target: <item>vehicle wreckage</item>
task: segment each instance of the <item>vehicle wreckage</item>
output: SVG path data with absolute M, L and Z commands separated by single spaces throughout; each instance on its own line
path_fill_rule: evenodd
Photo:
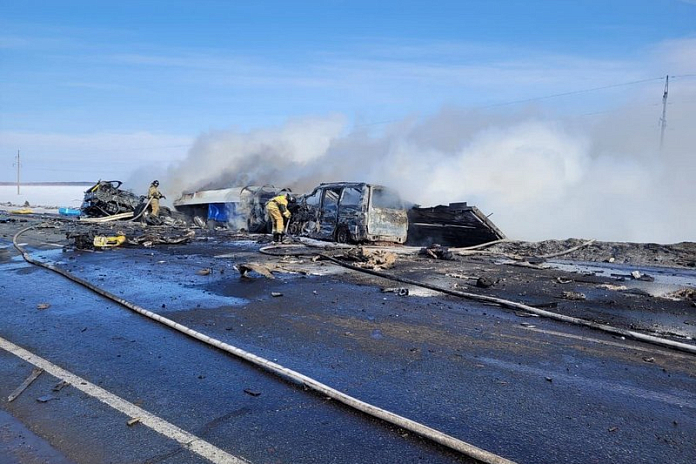
M 358 182 L 337 182 L 333 183 L 322 183 L 307 194 L 299 195 L 297 203 L 290 208 L 292 215 L 287 227 L 289 234 L 342 243 L 369 243 L 382 242 L 426 246 L 436 243 L 447 246 L 469 246 L 502 239 L 506 236 L 477 208 L 464 202 L 453 203 L 431 207 L 409 206 L 401 199 L 396 191 L 380 185 Z M 269 232 L 270 222 L 266 217 L 264 204 L 278 194 L 289 193 L 290 189 L 264 185 L 187 192 L 174 202 L 175 208 L 199 227 L 224 226 L 234 230 L 262 233 Z
M 245 230 L 252 233 L 264 233 L 270 231 L 270 222 L 267 220 L 264 207 L 266 202 L 277 195 L 290 192 L 289 189 L 277 187 L 270 185 L 254 186 L 233 187 L 224 189 L 202 190 L 183 193 L 181 197 L 174 201 L 174 206 L 178 212 L 183 213 L 187 219 L 200 227 L 223 225 L 236 230 Z
M 308 194 L 300 196 L 288 226 L 288 230 L 291 234 L 326 240 L 331 240 L 341 243 L 383 242 L 406 243 L 408 227 L 408 218 L 404 205 L 397 192 L 383 186 L 361 183 L 342 182 L 321 184 Z
M 116 180 L 106 181 L 100 180 L 91 187 L 85 191 L 83 202 L 80 209 L 83 216 L 92 217 L 104 217 L 118 214 L 131 212 L 137 214 L 145 207 L 146 201 L 146 197 L 137 195 L 129 191 L 121 189 L 122 182 Z
M 342 243 L 374 243 L 379 242 L 405 244 L 415 246 L 428 246 L 434 244 L 456 247 L 470 246 L 502 239 L 506 236 L 479 209 L 464 202 L 428 207 L 407 205 L 396 191 L 381 185 L 358 182 L 321 183 L 309 193 L 299 196 L 296 204 L 291 207 L 292 216 L 287 226 L 289 234 Z M 137 218 L 151 225 L 177 225 L 194 224 L 201 228 L 221 226 L 234 230 L 256 233 L 270 232 L 270 224 L 265 211 L 265 202 L 278 195 L 292 192 L 287 188 L 279 188 L 272 185 L 236 187 L 185 192 L 174 202 L 175 212 L 162 205 L 159 217 L 152 217 L 147 210 L 147 198 L 120 188 L 123 182 L 117 180 L 105 181 L 100 180 L 86 191 L 81 208 L 81 215 L 97 222 L 103 218 L 116 219 Z

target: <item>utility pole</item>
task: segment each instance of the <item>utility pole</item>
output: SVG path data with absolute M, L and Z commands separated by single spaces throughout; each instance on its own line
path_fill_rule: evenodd
M 663 96 L 663 101 L 662 116 L 660 120 L 661 125 L 660 144 L 660 150 L 663 150 L 665 130 L 667 125 L 666 114 L 667 103 L 668 97 L 669 75 L 667 75 L 665 79 L 665 84 Z
M 17 176 L 17 195 L 20 195 L 20 168 L 21 164 L 20 159 L 20 150 L 18 150 L 16 158 Z

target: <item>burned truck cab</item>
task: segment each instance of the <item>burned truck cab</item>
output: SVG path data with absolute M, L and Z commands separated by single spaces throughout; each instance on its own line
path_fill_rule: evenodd
M 290 222 L 290 232 L 296 234 L 318 239 L 336 241 L 341 243 L 382 242 L 405 243 L 408 227 L 408 219 L 404 205 L 396 192 L 383 186 L 360 183 L 322 183 L 310 193 L 300 197 L 297 208 Z

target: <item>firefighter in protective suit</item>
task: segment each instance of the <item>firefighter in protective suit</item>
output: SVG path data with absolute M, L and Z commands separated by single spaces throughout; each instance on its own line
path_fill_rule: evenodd
M 159 180 L 154 180 L 149 188 L 147 196 L 150 201 L 151 212 L 152 216 L 158 217 L 160 208 L 159 204 L 159 200 L 166 197 L 159 192 L 158 188 L 159 184 Z
M 282 242 L 285 234 L 285 224 L 284 219 L 290 219 L 291 214 L 288 208 L 288 204 L 293 204 L 297 201 L 291 194 L 281 194 L 268 201 L 265 205 L 266 212 L 273 224 L 273 242 Z

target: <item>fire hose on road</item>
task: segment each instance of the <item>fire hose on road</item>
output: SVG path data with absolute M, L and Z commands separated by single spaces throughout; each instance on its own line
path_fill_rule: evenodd
M 14 246 L 28 263 L 39 266 L 57 273 L 66 278 L 96 293 L 133 311 L 207 344 L 280 376 L 294 381 L 340 402 L 359 411 L 412 432 L 471 458 L 487 464 L 516 464 L 512 461 L 482 449 L 425 425 L 360 400 L 305 375 L 264 358 L 213 338 L 139 306 L 115 295 L 50 263 L 44 263 L 31 257 L 17 241 L 18 237 L 22 234 L 39 226 L 31 226 L 18 231 L 13 238 Z

